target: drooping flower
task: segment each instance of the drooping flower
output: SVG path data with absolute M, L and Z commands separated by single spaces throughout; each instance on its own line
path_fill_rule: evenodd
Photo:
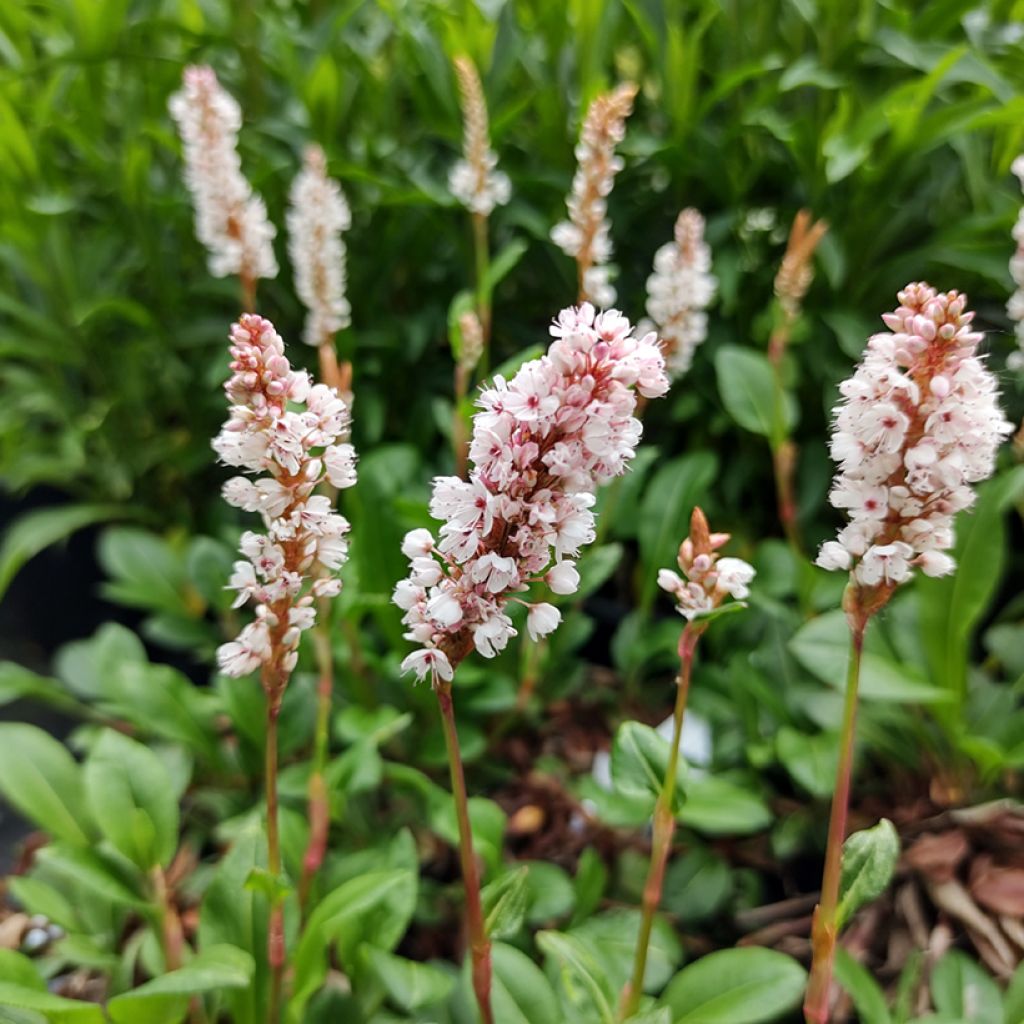
M 706 309 L 713 299 L 717 288 L 717 280 L 711 273 L 711 251 L 704 238 L 704 218 L 695 208 L 681 210 L 675 225 L 675 241 L 659 247 L 654 260 L 654 272 L 648 277 L 646 310 L 661 339 L 668 369 L 673 376 L 681 376 L 690 368 L 695 350 L 706 339 L 707 319 Z
M 228 504 L 262 515 L 264 533 L 245 532 L 239 548 L 246 559 L 236 562 L 230 585 L 237 593 L 236 607 L 251 601 L 256 605 L 256 620 L 243 628 L 238 638 L 218 648 L 218 661 L 224 673 L 239 677 L 261 667 L 267 687 L 282 687 L 295 664 L 300 635 L 315 623 L 315 598 L 336 596 L 342 585 L 336 574 L 347 558 L 348 522 L 334 511 L 329 497 L 313 493 L 325 480 L 338 489 L 355 483 L 355 453 L 350 444 L 338 443 L 348 428 L 348 410 L 333 388 L 312 383 L 307 373 L 291 369 L 282 340 L 269 320 L 247 313 L 231 328 L 231 376 L 224 388 L 230 404 L 229 417 L 212 445 L 224 463 L 261 476 L 255 481 L 240 475 L 226 482 L 223 493 Z
M 1024 369 L 1024 206 L 1022 206 L 1012 233 L 1012 237 L 1016 243 L 1016 250 L 1009 265 L 1011 275 L 1016 287 L 1007 304 L 1007 314 L 1014 323 L 1018 350 L 1011 354 L 1008 364 L 1011 369 Z M 1015 159 L 1011 168 L 1024 190 L 1024 153 Z
M 826 569 L 851 571 L 862 592 L 860 604 L 869 611 L 883 604 L 896 586 L 910 578 L 915 567 L 931 577 L 952 572 L 955 561 L 944 553 L 952 547 L 954 516 L 974 503 L 973 486 L 993 473 L 998 445 L 1013 430 L 998 406 L 997 381 L 976 352 L 983 335 L 971 329 L 974 314 L 966 310 L 966 297 L 957 292 L 940 293 L 925 283 L 914 283 L 899 293 L 899 308 L 882 318 L 889 330 L 872 336 L 854 376 L 839 387 L 843 397 L 836 409 L 830 454 L 839 465 L 829 500 L 851 520 L 836 539 L 823 545 L 816 561 Z
M 484 217 L 489 216 L 495 206 L 507 204 L 511 194 L 511 185 L 508 176 L 497 169 L 497 156 L 490 147 L 487 109 L 482 87 L 476 67 L 467 56 L 462 55 L 455 57 L 454 64 L 459 85 L 463 116 L 463 157 L 454 164 L 449 174 L 449 189 L 454 198 L 473 213 Z
M 289 235 L 289 253 L 295 272 L 296 292 L 308 311 L 303 340 L 313 346 L 329 345 L 337 332 L 349 326 L 351 310 L 346 295 L 346 249 L 341 234 L 351 226 L 351 214 L 340 185 L 328 176 L 325 156 L 320 146 L 310 146 L 306 151 L 303 169 L 296 177 L 291 188 L 287 223 Z
M 597 485 L 625 472 L 643 430 L 634 414 L 637 392 L 650 399 L 664 394 L 668 387 L 663 357 L 653 333 L 638 339 L 627 319 L 614 310 L 597 315 L 590 304 L 563 310 L 550 330 L 554 339 L 546 355 L 523 365 L 511 381 L 498 377 L 479 397 L 470 452 L 473 467 L 468 480 L 442 476 L 434 479 L 431 515 L 442 522 L 437 539 L 424 528 L 408 533 L 401 549 L 410 560 L 410 575 L 395 588 L 394 601 L 405 613 L 406 636 L 423 648 L 402 664 L 420 677 L 453 670 L 474 647 L 485 657 L 495 657 L 517 633 L 505 606 L 513 599 L 530 608 L 526 627 L 535 639 L 556 629 L 560 616 L 553 606 L 520 598 L 534 584 L 546 582 L 556 594 L 572 594 L 580 581 L 574 563 L 582 547 L 594 539 L 593 492 Z M 444 661 L 426 656 L 434 651 L 444 655 Z
M 185 181 L 193 199 L 196 235 L 209 252 L 209 272 L 216 277 L 238 275 L 249 289 L 258 278 L 274 278 L 279 271 L 272 245 L 276 230 L 268 220 L 265 204 L 243 175 L 237 148 L 237 137 L 242 121 L 240 106 L 221 86 L 213 70 L 206 66 L 189 66 L 184 71 L 182 89 L 170 98 L 169 109 L 182 137 L 185 162 Z
M 691 516 L 690 534 L 680 545 L 677 562 L 683 576 L 665 568 L 659 571 L 657 581 L 660 588 L 673 595 L 677 602 L 677 611 L 689 622 L 719 607 L 728 597 L 743 601 L 749 594 L 749 586 L 755 575 L 753 567 L 743 560 L 731 557 L 719 558 L 717 551 L 729 541 L 730 535 L 726 533 L 710 533 L 704 512 L 697 506 Z
M 556 225 L 551 234 L 552 240 L 568 255 L 577 260 L 580 300 L 591 302 L 600 307 L 608 307 L 615 301 L 616 293 L 610 281 L 609 263 L 613 250 L 607 213 L 607 199 L 612 189 L 615 176 L 622 168 L 623 161 L 615 152 L 615 146 L 624 139 L 626 118 L 630 115 L 638 88 L 634 83 L 619 84 L 615 90 L 597 96 L 588 109 L 576 149 L 577 167 L 570 192 L 566 199 L 569 219 Z

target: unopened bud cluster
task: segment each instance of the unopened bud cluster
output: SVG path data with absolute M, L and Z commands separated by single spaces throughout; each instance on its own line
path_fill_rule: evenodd
M 633 83 L 624 83 L 612 92 L 600 95 L 591 103 L 584 121 L 579 142 L 576 148 L 577 167 L 566 203 L 569 219 L 557 224 L 551 233 L 552 240 L 568 255 L 576 259 L 579 271 L 581 298 L 600 307 L 607 307 L 615 302 L 616 292 L 610 281 L 609 263 L 613 250 L 607 213 L 607 199 L 612 189 L 615 176 L 623 167 L 623 161 L 615 152 L 615 146 L 624 139 L 626 118 L 630 115 L 638 88 Z
M 697 507 L 692 514 L 690 534 L 680 545 L 677 562 L 683 577 L 671 570 L 663 569 L 658 572 L 658 585 L 676 598 L 678 612 L 690 622 L 718 607 L 728 596 L 740 601 L 747 597 L 755 572 L 750 564 L 740 559 L 730 557 L 720 558 L 717 553 L 730 539 L 729 533 L 711 533 L 702 510 Z

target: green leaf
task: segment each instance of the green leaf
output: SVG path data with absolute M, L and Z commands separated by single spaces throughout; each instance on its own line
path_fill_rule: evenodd
M 81 706 L 64 688 L 57 680 L 39 675 L 14 662 L 0 662 L 0 706 L 22 699 L 36 700 L 74 713 L 81 710 Z
M 885 994 L 880 986 L 867 969 L 851 956 L 842 945 L 836 944 L 834 967 L 836 979 L 850 997 L 857 1012 L 857 1019 L 864 1024 L 891 1024 L 892 1018 L 886 1003 Z
M 760 797 L 749 789 L 723 778 L 711 776 L 691 779 L 688 784 L 685 802 L 676 817 L 680 822 L 705 834 L 714 835 L 734 834 L 739 835 L 751 834 L 767 828 L 774 819 L 771 811 Z
M 999 988 L 986 970 L 968 956 L 957 950 L 950 950 L 933 968 L 930 988 L 935 1009 L 939 1015 L 962 1024 L 1003 1024 L 1004 1018 L 1001 994 Z
M 1004 1011 L 1005 1017 L 1005 1024 L 1024 1024 L 1024 962 L 1022 962 L 1015 971 L 1011 979 L 1005 995 Z
M 491 938 L 498 939 L 514 936 L 522 927 L 525 920 L 528 903 L 527 877 L 530 869 L 524 866 L 516 870 L 507 872 L 482 889 L 481 897 L 486 918 L 486 932 Z
M 708 848 L 699 845 L 688 848 L 685 854 L 673 858 L 667 869 L 663 889 L 662 907 L 685 924 L 706 920 L 718 912 L 732 893 L 733 887 L 733 877 L 727 863 Z
M 731 615 L 744 610 L 748 607 L 747 602 L 733 600 L 712 609 L 697 612 L 692 617 L 691 621 L 706 624 L 723 617 Z
M 977 503 L 972 510 L 957 517 L 956 524 L 957 543 L 953 553 L 958 564 L 954 574 L 938 579 L 920 578 L 914 581 L 919 607 L 921 633 L 928 659 L 931 676 L 951 695 L 962 693 L 965 688 L 971 639 L 978 624 L 993 599 L 1005 569 L 1006 557 L 1005 511 L 1009 503 L 1019 496 L 1024 485 L 1024 465 L 980 487 Z
M 708 451 L 676 457 L 658 468 L 645 491 L 640 506 L 638 537 L 642 562 L 645 570 L 640 603 L 645 610 L 650 608 L 657 589 L 657 569 L 675 564 L 679 545 L 688 533 L 688 524 L 693 507 L 703 501 L 718 472 L 718 459 Z
M 861 906 L 872 901 L 884 892 L 892 878 L 900 852 L 900 840 L 895 828 L 889 820 L 882 818 L 876 826 L 854 833 L 847 838 L 843 847 L 838 918 L 841 928 Z
M 528 909 L 527 920 L 531 925 L 538 926 L 569 915 L 573 910 L 575 899 L 575 891 L 571 880 L 566 871 L 556 864 L 545 861 L 527 861 L 528 873 L 526 881 Z
M 616 790 L 629 797 L 649 797 L 656 800 L 661 792 L 668 770 L 671 744 L 651 727 L 635 721 L 627 721 L 620 726 L 615 735 L 611 758 L 611 775 Z M 686 780 L 686 765 L 684 759 L 679 755 L 676 766 L 676 790 L 674 810 L 678 810 L 683 801 L 683 790 Z
M 0 978 L 7 982 L 25 988 L 46 993 L 47 989 L 45 981 L 30 958 L 14 950 L 0 947 Z
M 549 981 L 533 960 L 517 948 L 499 942 L 492 945 L 492 1007 L 496 1020 L 504 1024 L 564 1024 L 558 1005 L 558 1001 Z
M 363 954 L 371 970 L 386 991 L 391 1002 L 407 1012 L 441 1004 L 447 999 L 455 984 L 455 980 L 452 974 L 436 966 L 400 957 L 366 945 L 363 949 Z
M 615 1024 L 615 1014 L 613 1008 L 616 996 L 607 978 L 593 954 L 582 941 L 568 934 L 552 931 L 541 931 L 536 936 L 537 943 L 542 952 L 559 965 L 563 986 L 570 1003 L 577 1005 L 585 1004 L 603 1024 Z
M 80 768 L 63 745 L 35 726 L 17 723 L 2 723 L 0 727 L 0 791 L 10 804 L 36 825 L 55 837 L 77 845 L 88 845 L 93 827 L 85 810 L 84 794 Z
M 99 547 L 99 559 L 104 569 L 113 578 L 103 589 L 112 599 L 129 606 L 175 613 L 187 613 L 189 609 L 184 594 L 186 581 L 186 563 L 179 553 L 163 538 L 148 531 L 132 527 L 113 527 L 104 531 Z
M 838 735 L 832 732 L 825 732 L 814 735 L 804 734 L 789 726 L 783 726 L 776 735 L 776 748 L 779 759 L 795 781 L 813 796 L 821 798 L 829 796 L 834 788 L 838 761 L 839 746 Z
M 367 873 L 345 882 L 325 897 L 312 913 L 293 956 L 293 994 L 288 1007 L 289 1020 L 297 1024 L 303 1020 L 303 1012 L 308 1001 L 322 984 L 327 974 L 327 956 L 330 945 L 336 942 L 343 967 L 348 965 L 359 943 L 369 942 L 390 951 L 404 932 L 415 904 L 416 876 L 412 871 L 402 869 Z
M 45 985 L 43 990 L 3 979 L 0 983 L 0 1005 L 42 1013 L 50 1024 L 106 1024 L 102 1009 L 95 1003 L 73 1000 L 54 995 L 45 990 Z
M 675 976 L 662 997 L 663 1002 L 671 1008 L 673 1024 L 757 1024 L 777 1019 L 800 1004 L 807 978 L 805 970 L 792 958 L 773 950 L 755 947 L 744 947 L 714 952 L 686 967 Z
M 641 924 L 641 913 L 638 909 L 617 908 L 597 914 L 571 930 L 570 934 L 584 943 L 597 961 L 610 989 L 618 994 L 629 981 Z M 660 916 L 655 916 L 648 946 L 648 953 L 643 988 L 647 992 L 661 991 L 683 959 L 683 951 L 672 927 Z
M 106 730 L 91 751 L 83 769 L 88 806 L 102 833 L 116 849 L 144 871 L 169 863 L 177 848 L 179 819 L 176 791 L 161 760 L 145 746 L 113 730 Z
M 494 289 L 515 267 L 521 260 L 529 248 L 528 244 L 525 240 L 516 238 L 512 240 L 496 253 L 489 263 L 484 280 L 484 287 L 488 294 L 492 293 Z
M 125 880 L 120 869 L 109 856 L 95 849 L 85 849 L 51 843 L 36 854 L 40 864 L 69 883 L 76 885 L 116 907 L 139 909 L 145 907 L 146 903 L 132 885 Z
M 850 642 L 848 625 L 842 610 L 835 610 L 812 619 L 799 629 L 789 642 L 790 651 L 805 669 L 820 680 L 841 691 L 845 685 Z M 951 696 L 890 659 L 891 653 L 880 640 L 878 632 L 869 627 L 862 659 L 859 696 L 867 700 L 924 703 L 941 703 L 949 700 Z
M 797 421 L 796 407 L 792 397 L 779 389 L 771 364 L 763 353 L 731 345 L 723 345 L 716 353 L 715 364 L 719 393 L 724 406 L 732 418 L 744 429 L 768 438 L 774 446 L 784 440 Z
M 25 514 L 8 528 L 0 544 L 0 598 L 5 593 L 13 578 L 25 563 L 49 546 L 67 537 L 78 530 L 98 522 L 125 516 L 125 509 L 116 506 L 76 504 L 38 509 Z
M 186 1012 L 190 996 L 220 991 L 226 989 L 243 989 L 251 984 L 255 969 L 254 958 L 242 950 L 226 944 L 208 948 L 197 954 L 186 966 L 154 979 L 109 1001 L 107 1011 L 114 1024 L 177 1024 Z

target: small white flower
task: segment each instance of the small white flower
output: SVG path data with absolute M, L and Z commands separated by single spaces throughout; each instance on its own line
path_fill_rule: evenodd
M 434 550 L 435 543 L 431 532 L 423 527 L 408 532 L 403 539 L 401 550 L 405 557 L 411 559 L 428 555 Z
M 553 593 L 560 595 L 570 595 L 575 593 L 579 587 L 580 577 L 576 567 L 571 561 L 561 561 L 552 567 L 546 574 L 545 579 Z
M 432 674 L 444 681 L 450 681 L 453 677 L 453 671 L 449 660 L 442 651 L 435 649 L 425 649 L 412 652 L 402 662 L 400 668 L 402 672 L 413 672 L 418 680 L 423 680 L 428 674 Z
M 527 630 L 532 639 L 536 641 L 548 635 L 556 629 L 561 620 L 561 612 L 554 606 L 547 603 L 538 603 L 530 607 L 527 618 Z

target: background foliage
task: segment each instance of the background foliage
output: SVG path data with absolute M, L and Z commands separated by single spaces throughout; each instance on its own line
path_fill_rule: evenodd
M 476 825 L 491 884 L 518 893 L 496 961 L 526 1020 L 593 1019 L 608 991 L 557 984 L 559 974 L 616 982 L 615 907 L 636 897 L 643 864 L 635 844 L 608 838 L 642 826 L 650 809 L 635 791 L 601 789 L 588 767 L 625 717 L 664 718 L 679 624 L 655 602 L 654 572 L 670 563 L 696 501 L 760 571 L 750 612 L 715 625 L 695 677 L 693 705 L 712 725 L 711 773 L 691 779 L 682 811 L 686 852 L 672 863 L 654 992 L 689 954 L 733 943 L 746 909 L 812 887 L 831 779 L 846 640 L 836 582 L 788 550 L 776 519 L 762 395 L 733 393 L 735 348 L 762 352 L 773 322 L 772 283 L 792 216 L 805 205 L 830 225 L 783 377 L 794 400 L 801 524 L 808 548 L 829 533 L 827 411 L 895 291 L 913 278 L 969 292 L 1016 422 L 1024 410 L 1020 382 L 1002 371 L 1014 341 L 1005 316 L 1011 229 L 1022 199 L 1008 167 L 1024 146 L 1024 7 L 1018 2 L 675 2 L 671 0 L 276 2 L 60 0 L 0 7 L 0 475 L 11 495 L 57 504 L 9 533 L 0 560 L 3 584 L 24 559 L 75 527 L 117 518 L 98 545 L 106 597 L 140 613 L 143 638 L 115 624 L 60 651 L 45 676 L 7 664 L 0 673 L 0 700 L 41 699 L 83 719 L 72 746 L 88 756 L 82 769 L 33 734 L 12 733 L 0 756 L 42 765 L 45 797 L 0 781 L 5 796 L 57 840 L 11 892 L 68 932 L 48 970 L 70 965 L 105 973 L 117 998 L 161 968 L 148 872 L 189 850 L 175 885 L 181 907 L 230 907 L 196 933 L 215 982 L 183 981 L 179 993 L 218 990 L 238 1021 L 255 1019 L 261 994 L 245 986 L 263 951 L 250 911 L 229 901 L 260 856 L 254 830 L 263 700 L 254 683 L 209 677 L 209 654 L 233 621 L 223 589 L 240 525 L 221 501 L 209 440 L 222 419 L 226 329 L 239 310 L 234 282 L 210 280 L 193 228 L 167 101 L 186 62 L 209 62 L 243 107 L 242 165 L 281 228 L 287 190 L 308 140 L 321 143 L 354 211 L 348 246 L 353 325 L 338 342 L 354 366 L 360 482 L 343 509 L 353 523 L 353 557 L 335 613 L 339 695 L 332 760 L 335 836 L 315 917 L 353 977 L 365 1020 L 466 1018 L 450 970 L 421 962 L 454 954 L 431 933 L 451 917 L 454 825 L 440 781 L 444 754 L 429 695 L 397 677 L 401 631 L 387 598 L 405 566 L 397 546 L 404 529 L 425 523 L 429 477 L 450 470 L 451 376 L 447 308 L 470 278 L 469 221 L 445 188 L 462 132 L 450 56 L 467 51 L 482 69 L 496 151 L 513 181 L 513 202 L 496 212 L 495 365 L 545 341 L 549 317 L 575 298 L 575 269 L 547 238 L 563 211 L 581 110 L 597 92 L 627 77 L 642 84 L 611 206 L 621 308 L 638 319 L 651 260 L 684 204 L 705 212 L 721 294 L 691 373 L 645 416 L 645 445 L 627 482 L 604 501 L 603 541 L 584 562 L 584 599 L 542 653 L 523 649 L 462 675 L 460 729 L 478 799 Z M 865 806 L 904 825 L 938 809 L 1019 791 L 1024 754 L 1022 471 L 1007 448 L 1001 473 L 960 528 L 958 577 L 914 583 L 871 632 L 865 666 L 860 787 Z M 287 698 L 283 736 L 292 874 L 304 847 L 304 787 L 314 681 L 305 660 Z M 169 802 L 137 794 L 152 823 L 128 835 L 101 804 L 109 772 L 137 755 L 139 777 L 170 778 L 183 802 L 184 847 Z M 280 278 L 262 285 L 259 305 L 310 368 L 282 236 Z M 975 964 L 964 957 L 931 974 L 935 1010 L 950 1016 Z M 702 982 L 679 974 L 664 996 L 673 1021 L 694 1019 Z M 558 805 L 546 785 L 601 823 L 577 836 L 553 828 Z M 328 966 L 310 953 L 300 980 L 325 1007 L 344 997 L 319 991 Z M 555 841 L 518 828 L 521 807 L 541 805 Z M 845 977 L 865 1021 L 878 999 L 852 966 Z M 115 751 L 109 723 L 122 724 L 152 752 Z M 142 917 L 135 945 L 120 942 L 125 920 Z M 89 852 L 101 834 L 114 850 Z

